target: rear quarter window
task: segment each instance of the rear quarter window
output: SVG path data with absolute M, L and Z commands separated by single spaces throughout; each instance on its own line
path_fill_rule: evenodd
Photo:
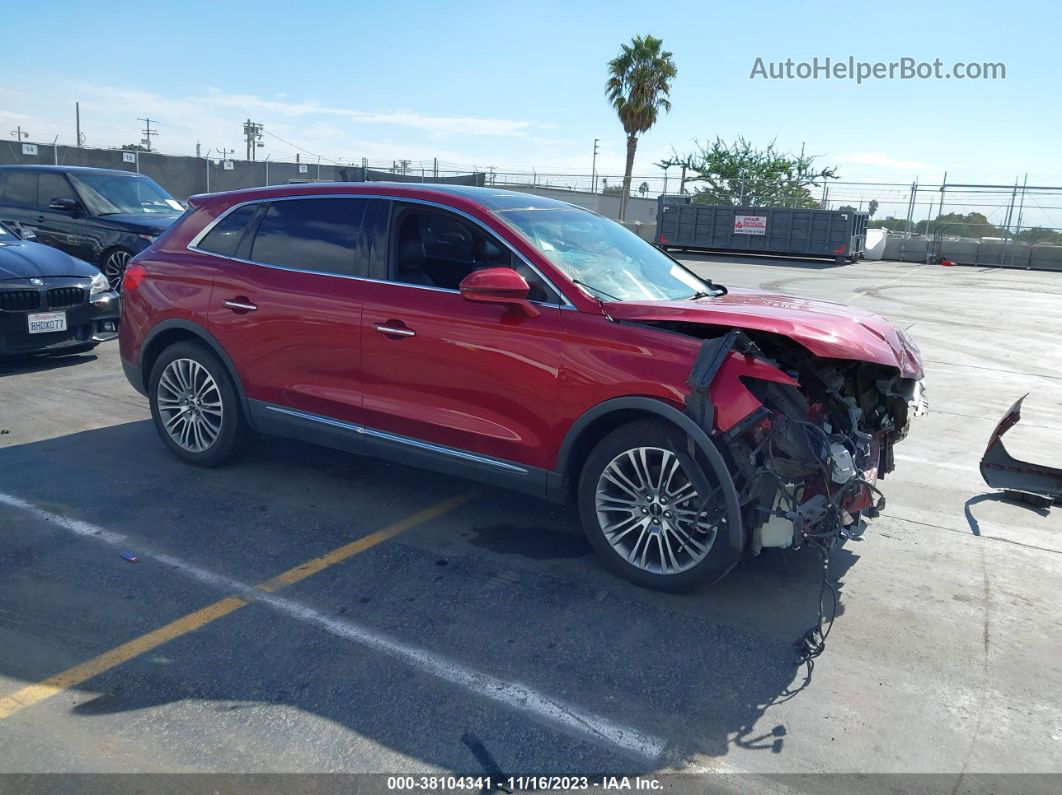
M 226 214 L 196 246 L 200 250 L 225 256 L 233 256 L 237 250 L 248 225 L 255 216 L 259 205 L 255 204 L 250 204 L 238 208 Z

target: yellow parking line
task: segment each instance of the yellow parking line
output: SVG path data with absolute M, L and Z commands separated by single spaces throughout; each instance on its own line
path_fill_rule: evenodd
M 338 548 L 324 555 L 301 564 L 257 586 L 262 591 L 271 593 L 306 578 L 412 528 L 438 517 L 469 501 L 476 496 L 476 492 L 470 492 L 441 502 L 394 523 L 384 528 Z
M 106 671 L 180 636 L 188 633 L 246 606 L 248 602 L 238 597 L 228 597 L 112 649 L 94 658 L 20 690 L 10 696 L 0 700 L 0 719 L 8 718 L 26 708 L 49 698 L 65 690 L 78 685 Z
M 6 719 L 30 707 L 179 637 L 194 631 L 251 603 L 247 599 L 231 596 L 186 615 L 172 622 L 118 646 L 92 659 L 26 687 L 0 700 L 0 720 Z M 443 501 L 323 555 L 296 566 L 257 586 L 263 592 L 272 593 L 300 581 L 417 526 L 445 514 L 470 501 L 478 493 L 470 492 Z

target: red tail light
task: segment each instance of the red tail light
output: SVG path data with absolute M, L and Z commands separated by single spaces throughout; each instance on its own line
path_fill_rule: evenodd
M 147 270 L 143 265 L 134 263 L 129 265 L 125 271 L 122 282 L 122 291 L 125 292 L 136 290 L 147 274 Z

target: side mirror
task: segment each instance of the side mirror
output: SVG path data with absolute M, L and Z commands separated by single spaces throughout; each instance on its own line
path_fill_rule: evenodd
M 464 278 L 459 285 L 460 293 L 465 300 L 476 302 L 501 304 L 517 307 L 530 317 L 537 317 L 541 312 L 527 298 L 530 289 L 525 279 L 514 269 L 506 267 L 496 267 L 475 271 Z
M 21 240 L 31 242 L 37 239 L 34 231 L 28 227 L 21 226 L 14 231 Z
M 80 210 L 80 205 L 76 200 L 67 198 L 54 198 L 49 201 L 48 209 L 61 212 L 74 213 Z

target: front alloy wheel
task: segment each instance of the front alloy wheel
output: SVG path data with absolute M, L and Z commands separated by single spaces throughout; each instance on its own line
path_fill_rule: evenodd
M 674 452 L 657 447 L 637 447 L 617 455 L 605 468 L 598 479 L 595 506 L 601 531 L 612 548 L 630 564 L 649 573 L 668 575 L 687 571 L 703 560 L 715 542 L 719 524 L 700 511 L 702 501 Z
M 114 249 L 104 259 L 102 270 L 108 280 L 112 290 L 119 290 L 125 271 L 127 265 L 132 256 L 130 252 L 123 249 Z
M 161 373 L 156 400 L 163 428 L 176 445 L 189 452 L 204 453 L 217 441 L 222 425 L 224 408 L 218 385 L 208 371 L 195 360 L 183 358 L 171 361 Z
M 681 591 L 718 580 L 735 565 L 741 552 L 729 543 L 730 528 L 742 520 L 733 493 L 733 483 L 723 457 L 700 450 L 686 455 L 687 435 L 671 423 L 647 418 L 617 428 L 598 442 L 581 468 L 577 494 L 580 517 L 588 539 L 605 562 L 618 573 L 639 585 L 665 591 Z

